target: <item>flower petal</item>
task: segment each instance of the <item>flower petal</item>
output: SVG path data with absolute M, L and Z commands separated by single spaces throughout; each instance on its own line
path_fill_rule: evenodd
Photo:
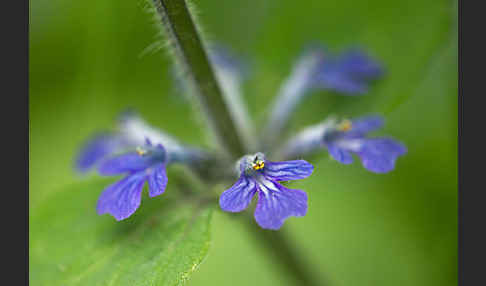
M 326 144 L 329 153 L 333 159 L 343 164 L 350 164 L 353 162 L 353 158 L 350 152 L 347 150 L 338 146 L 338 145 L 330 143 L 332 144 Z
M 262 228 L 276 230 L 280 228 L 288 217 L 293 216 L 302 216 L 306 215 L 308 198 L 306 192 L 299 190 L 289 189 L 275 182 L 265 179 L 261 179 L 258 186 L 259 190 L 258 195 L 258 202 L 255 211 L 254 216 L 257 222 Z
M 334 91 L 349 95 L 363 94 L 367 92 L 368 88 L 366 82 L 361 79 L 356 79 L 338 69 L 338 67 L 329 67 L 326 70 L 319 73 L 317 82 L 316 87 L 324 89 L 334 90 Z
M 165 148 L 168 153 L 176 152 L 180 152 L 181 147 L 177 140 L 165 132 L 157 129 L 150 125 L 145 121 L 137 114 L 133 112 L 126 112 L 119 118 L 119 129 L 122 135 L 134 145 L 142 146 L 147 145 L 147 138 L 151 142 L 152 146 L 156 146 L 161 143 Z
M 390 171 L 394 169 L 396 160 L 398 156 L 404 155 L 407 151 L 406 147 L 398 141 L 392 139 L 386 138 L 376 138 L 374 139 L 367 139 L 361 148 L 358 154 L 361 159 L 363 166 L 370 171 L 377 173 L 385 173 Z
M 76 160 L 75 167 L 80 172 L 86 172 L 91 168 L 103 158 L 117 151 L 124 146 L 123 140 L 118 136 L 113 134 L 103 133 L 104 134 L 99 134 L 88 140 L 82 148 Z
M 154 162 L 152 156 L 143 156 L 136 153 L 129 153 L 112 158 L 108 159 L 101 164 L 98 169 L 98 172 L 103 175 L 115 175 L 130 172 L 134 172 L 142 170 L 147 168 L 151 166 Z
M 98 199 L 97 212 L 100 215 L 107 213 L 111 214 L 118 221 L 127 218 L 133 214 L 139 206 L 141 201 L 141 195 L 144 183 L 146 179 L 144 172 L 141 172 L 130 175 L 106 188 Z
M 350 130 L 344 133 L 344 137 L 348 138 L 353 137 L 361 137 L 372 131 L 376 130 L 380 128 L 384 125 L 384 121 L 382 117 L 380 116 L 372 115 L 374 116 L 368 116 L 359 118 L 352 121 L 352 126 Z
M 168 178 L 166 174 L 165 164 L 158 164 L 155 166 L 150 168 L 152 169 L 150 175 L 148 176 L 149 190 L 149 196 L 152 197 L 157 196 L 163 193 L 165 190 L 167 184 Z
M 380 64 L 366 55 L 364 52 L 357 50 L 353 50 L 345 53 L 334 59 L 330 59 L 322 65 L 316 77 L 316 87 L 335 90 L 335 91 L 350 95 L 355 94 L 362 94 L 367 92 L 369 80 L 377 78 L 383 74 L 383 70 Z
M 219 202 L 221 209 L 225 211 L 232 212 L 239 212 L 247 208 L 251 201 L 257 189 L 255 180 L 251 178 L 244 175 L 241 175 L 238 181 L 229 189 L 223 192 L 220 197 Z
M 383 68 L 381 64 L 369 57 L 367 54 L 360 50 L 350 50 L 340 55 L 338 59 L 339 65 L 342 70 L 350 74 L 354 77 L 361 78 L 372 79 L 380 77 L 384 72 Z
M 269 161 L 265 161 L 264 174 L 269 179 L 277 181 L 284 181 L 302 179 L 307 177 L 311 175 L 314 169 L 313 165 L 304 160 L 291 160 L 293 161 L 273 162 Z

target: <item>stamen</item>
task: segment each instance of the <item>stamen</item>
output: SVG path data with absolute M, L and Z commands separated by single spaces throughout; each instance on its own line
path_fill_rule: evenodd
M 143 156 L 143 155 L 147 154 L 148 151 L 140 147 L 138 147 L 137 146 L 136 151 L 139 156 Z
M 252 168 L 255 170 L 259 170 L 264 168 L 264 161 L 262 160 L 257 160 L 256 162 L 252 164 Z
M 337 130 L 345 132 L 351 130 L 352 126 L 352 122 L 350 120 L 346 119 L 338 123 Z

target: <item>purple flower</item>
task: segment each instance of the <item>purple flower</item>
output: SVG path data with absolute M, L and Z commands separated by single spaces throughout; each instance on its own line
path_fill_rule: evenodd
M 368 86 L 369 82 L 382 76 L 383 70 L 380 64 L 371 58 L 362 51 L 358 50 L 350 50 L 336 57 L 323 55 L 319 63 L 316 67 L 315 74 L 312 83 L 312 87 L 333 90 L 348 95 L 365 94 L 368 90 Z
M 104 161 L 99 167 L 98 172 L 103 175 L 110 175 L 127 174 L 123 179 L 107 187 L 100 196 L 97 205 L 97 213 L 100 215 L 107 213 L 111 214 L 117 221 L 122 220 L 127 218 L 133 214 L 139 206 L 141 201 L 141 195 L 145 182 L 148 182 L 149 188 L 149 197 L 157 196 L 163 193 L 167 184 L 166 166 L 167 162 L 167 153 L 162 145 L 153 146 L 148 140 L 144 148 L 138 148 L 136 152 L 131 152 L 114 157 Z
M 383 73 L 382 65 L 362 51 L 358 50 L 349 50 L 337 56 L 331 54 L 321 47 L 312 47 L 304 52 L 296 62 L 289 77 L 285 80 L 281 87 L 277 96 L 274 101 L 267 124 L 265 128 L 264 150 L 275 144 L 275 140 L 280 137 L 280 133 L 284 130 L 297 106 L 310 94 L 309 91 L 316 90 L 325 90 L 334 91 L 344 95 L 362 95 L 368 91 L 368 87 L 371 81 L 380 77 Z
M 306 128 L 290 139 L 280 151 L 280 156 L 287 159 L 298 158 L 326 147 L 332 158 L 343 164 L 350 164 L 354 161 L 352 154 L 356 154 L 361 160 L 364 167 L 368 170 L 377 173 L 385 173 L 394 169 L 396 160 L 399 156 L 404 155 L 407 151 L 406 147 L 401 143 L 393 139 L 384 137 L 372 138 L 368 137 L 368 133 L 382 127 L 383 125 L 383 119 L 379 116 L 369 116 L 352 120 L 345 120 L 339 121 L 332 116 L 321 123 Z
M 335 124 L 333 128 L 329 128 L 322 138 L 322 142 L 327 148 L 332 158 L 343 164 L 349 164 L 353 162 L 352 152 L 360 158 L 363 165 L 367 170 L 377 173 L 385 173 L 394 169 L 397 157 L 404 155 L 407 151 L 406 147 L 402 144 L 394 139 L 381 137 L 377 138 L 368 138 L 367 134 L 372 131 L 381 128 L 383 124 L 383 119 L 378 116 L 368 116 L 351 121 L 345 120 Z
M 257 222 L 262 228 L 276 230 L 282 226 L 286 218 L 290 216 L 304 216 L 307 211 L 307 195 L 304 191 L 286 188 L 278 182 L 283 181 L 302 179 L 310 176 L 313 170 L 313 166 L 309 163 L 303 160 L 299 160 L 278 162 L 267 161 L 262 153 L 255 153 L 257 154 L 244 156 L 239 162 L 240 179 L 229 189 L 222 193 L 219 201 L 221 209 L 230 212 L 239 212 L 247 208 L 255 194 L 258 194 L 258 200 L 254 215 Z
M 380 78 L 384 72 L 382 65 L 363 51 L 359 49 L 350 49 L 336 56 L 322 47 L 313 47 L 306 50 L 297 61 L 289 78 L 283 86 L 282 93 L 290 93 L 298 95 L 313 89 L 322 89 L 335 91 L 347 95 L 360 95 L 367 92 L 369 83 L 373 80 Z
M 109 213 L 118 220 L 122 220 L 133 214 L 140 205 L 142 189 L 146 181 L 149 186 L 149 196 L 153 197 L 163 193 L 167 183 L 166 166 L 172 163 L 182 163 L 195 170 L 205 166 L 202 162 L 207 160 L 210 154 L 200 149 L 181 144 L 174 138 L 162 131 L 154 128 L 148 124 L 133 112 L 124 112 L 119 119 L 117 132 L 99 134 L 90 139 L 83 147 L 76 160 L 76 169 L 81 172 L 85 172 L 97 165 L 100 175 L 112 175 L 127 174 L 124 178 L 106 188 L 98 200 L 97 209 L 98 214 Z

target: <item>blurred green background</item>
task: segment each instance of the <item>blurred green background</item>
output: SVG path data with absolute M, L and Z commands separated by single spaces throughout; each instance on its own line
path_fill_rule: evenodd
M 244 0 L 237 1 L 204 0 L 194 1 L 208 40 L 226 45 L 247 60 L 252 68 L 244 87 L 246 99 L 255 121 L 262 124 L 267 106 L 304 46 L 310 42 L 322 42 L 335 52 L 350 46 L 360 46 L 383 62 L 387 70 L 387 76 L 375 84 L 368 95 L 360 97 L 346 97 L 318 91 L 297 111 L 291 130 L 320 121 L 330 112 L 345 116 L 379 113 L 386 115 L 386 126 L 380 133 L 390 135 L 404 142 L 410 152 L 399 160 L 396 169 L 389 174 L 379 175 L 368 172 L 358 163 L 348 166 L 340 165 L 323 152 L 315 163 L 316 173 L 308 179 L 291 185 L 309 193 L 309 211 L 306 217 L 289 219 L 284 225 L 300 253 L 308 258 L 313 271 L 331 285 L 428 285 L 457 285 L 457 2 L 438 0 L 423 1 L 347 0 L 336 1 Z M 170 69 L 170 60 L 165 52 L 143 54 L 144 50 L 158 39 L 150 15 L 145 12 L 145 1 L 92 1 L 32 0 L 30 18 L 30 207 L 31 211 L 64 186 L 81 181 L 72 170 L 73 158 L 83 141 L 96 130 L 111 128 L 118 113 L 128 107 L 134 107 L 151 123 L 165 129 L 188 143 L 199 144 L 206 132 L 175 84 Z M 239 224 L 219 212 L 215 212 L 212 227 L 212 240 L 209 255 L 187 285 L 294 285 L 288 273 L 281 273 L 274 260 L 265 256 L 260 244 Z

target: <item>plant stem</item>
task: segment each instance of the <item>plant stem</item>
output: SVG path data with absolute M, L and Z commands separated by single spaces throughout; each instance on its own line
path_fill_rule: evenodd
M 202 42 L 187 6 L 185 0 L 152 0 L 156 8 L 169 39 L 176 59 L 183 69 L 184 73 L 188 76 L 189 82 L 207 118 L 211 128 L 219 143 L 233 159 L 243 156 L 246 150 L 237 131 L 237 127 L 225 102 L 222 93 L 210 64 Z M 255 236 L 278 262 L 284 268 L 286 272 L 292 274 L 299 284 L 312 286 L 319 285 L 308 270 L 311 268 L 304 264 L 290 242 L 282 231 L 270 231 L 261 229 L 245 215 L 246 220 L 245 224 L 252 230 Z
M 298 253 L 293 244 L 288 238 L 288 236 L 283 229 L 276 231 L 261 229 L 255 222 L 252 216 L 246 215 L 242 215 L 243 219 L 243 222 L 256 239 L 263 244 L 263 248 L 277 261 L 277 264 L 281 266 L 285 272 L 292 275 L 297 283 L 296 285 L 311 286 L 326 285 L 320 281 L 319 281 L 309 269 L 313 268 L 305 262 Z
M 161 19 L 163 25 L 167 34 L 176 59 L 189 79 L 189 83 L 203 111 L 206 116 L 211 129 L 218 142 L 233 160 L 245 154 L 245 150 L 242 141 L 237 132 L 236 126 L 226 105 L 214 73 L 211 67 L 205 50 L 202 42 L 185 1 L 183 0 L 152 0 Z

